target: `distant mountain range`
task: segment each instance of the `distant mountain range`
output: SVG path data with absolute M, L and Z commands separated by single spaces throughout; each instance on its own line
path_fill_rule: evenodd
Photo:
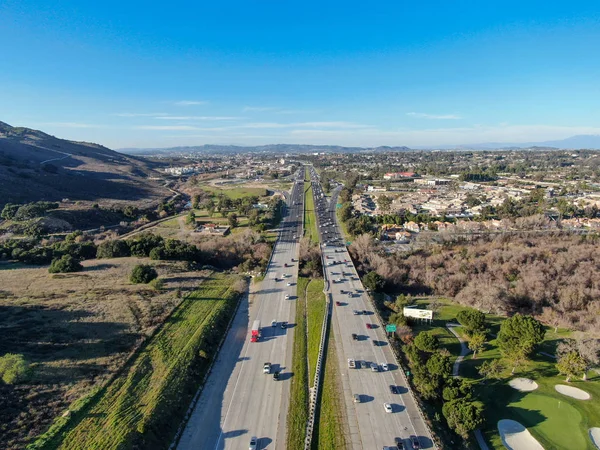
M 433 146 L 419 146 L 414 148 L 425 149 L 461 149 L 482 150 L 505 149 L 526 149 L 530 148 L 545 149 L 600 149 L 600 135 L 578 135 L 560 140 L 556 140 L 536 142 L 512 143 L 503 143 L 497 142 L 473 144 L 455 145 L 447 145 L 435 147 Z
M 289 153 L 302 153 L 306 154 L 319 152 L 332 153 L 364 153 L 373 152 L 377 153 L 394 152 L 401 152 L 415 150 L 487 150 L 534 149 L 600 149 L 600 135 L 577 135 L 565 139 L 548 141 L 516 143 L 496 142 L 472 144 L 429 146 L 414 146 L 410 148 L 406 146 L 351 147 L 331 145 L 279 144 L 253 146 L 235 145 L 216 145 L 210 144 L 198 146 L 187 146 L 164 148 L 122 148 L 116 150 L 122 153 L 136 155 L 155 155 L 188 154 L 196 153 L 203 154 L 217 153 L 224 154 L 247 153 L 272 153 L 276 154 Z
M 353 147 L 349 147 L 330 145 L 279 144 L 275 144 L 254 146 L 230 145 L 218 145 L 206 144 L 208 145 L 164 148 L 124 148 L 116 150 L 126 154 L 149 155 L 158 155 L 181 154 L 199 153 L 203 154 L 218 153 L 222 154 L 249 153 L 274 153 L 278 154 L 287 153 L 314 153 L 318 152 L 335 153 L 381 152 L 395 152 L 410 151 L 410 147 L 400 146 L 382 146 L 373 148 Z
M 171 195 L 169 190 L 148 179 L 159 175 L 154 170 L 157 164 L 137 157 L 124 155 L 97 144 L 59 139 L 40 131 L 22 127 L 13 127 L 0 121 L 0 206 L 8 202 L 19 203 L 42 200 L 57 201 L 62 199 L 99 201 L 106 200 L 153 203 Z

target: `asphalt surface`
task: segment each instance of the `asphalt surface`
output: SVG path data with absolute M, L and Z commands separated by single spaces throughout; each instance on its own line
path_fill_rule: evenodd
M 351 448 L 376 449 L 395 446 L 398 439 L 402 441 L 407 449 L 412 449 L 411 437 L 415 435 L 421 448 L 433 448 L 432 439 L 395 361 L 392 351 L 385 336 L 385 330 L 380 328 L 366 291 L 360 280 L 342 239 L 335 214 L 337 196 L 342 187 L 334 189 L 330 203 L 324 197 L 316 174 L 311 167 L 317 217 L 322 244 L 325 276 L 334 302 L 332 322 L 336 345 L 339 356 L 343 391 L 351 435 L 347 440 Z M 354 359 L 357 368 L 349 368 L 348 359 Z M 384 403 L 390 403 L 392 412 L 385 412 Z M 371 370 L 372 363 L 377 365 L 378 371 Z M 359 395 L 360 402 L 354 402 L 354 395 Z M 382 370 L 382 364 L 388 364 L 388 370 Z M 390 386 L 395 388 L 392 394 Z
M 259 438 L 258 449 L 285 449 L 286 422 L 292 373 L 291 368 L 293 337 L 295 325 L 296 291 L 298 268 L 298 239 L 301 235 L 304 203 L 304 170 L 300 170 L 290 196 L 286 199 L 288 204 L 278 240 L 275 246 L 264 280 L 257 285 L 249 300 L 240 305 L 227 336 L 195 408 L 177 446 L 178 450 L 193 450 L 248 449 L 251 436 Z M 261 320 L 262 334 L 260 340 L 254 343 L 250 342 L 250 330 L 255 319 Z M 280 380 L 275 380 L 272 374 L 263 374 L 263 365 L 266 361 L 272 364 L 271 372 L 280 371 Z M 288 323 L 286 328 L 281 327 L 282 322 Z M 271 326 L 271 321 L 276 321 L 276 326 Z

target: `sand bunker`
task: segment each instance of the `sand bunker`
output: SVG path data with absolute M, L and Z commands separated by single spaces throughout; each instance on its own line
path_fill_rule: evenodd
M 570 386 L 564 385 L 555 385 L 555 390 L 560 393 L 571 397 L 577 399 L 582 400 L 586 400 L 590 399 L 590 394 L 578 388 Z
M 505 419 L 498 422 L 498 431 L 505 447 L 510 450 L 544 450 L 537 440 L 535 439 L 525 427 L 518 422 Z
M 520 391 L 525 392 L 536 390 L 538 388 L 538 384 L 534 381 L 530 379 L 526 378 L 516 378 L 509 381 L 509 385 L 513 388 Z
M 589 431 L 590 438 L 595 446 L 596 448 L 600 449 L 600 427 L 593 427 L 595 428 L 590 428 Z

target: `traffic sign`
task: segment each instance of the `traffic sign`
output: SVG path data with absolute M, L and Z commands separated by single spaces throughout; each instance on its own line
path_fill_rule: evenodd
M 394 324 L 389 324 L 387 325 L 386 326 L 386 332 L 391 333 L 396 332 L 396 325 Z

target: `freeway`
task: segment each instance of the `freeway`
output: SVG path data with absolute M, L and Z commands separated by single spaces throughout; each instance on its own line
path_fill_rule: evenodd
M 325 199 L 315 171 L 311 166 L 311 173 L 319 230 L 321 237 L 325 276 L 334 302 L 333 327 L 337 352 L 340 356 L 340 368 L 345 402 L 351 435 L 348 440 L 350 447 L 358 449 L 363 448 L 378 449 L 395 446 L 400 440 L 409 450 L 416 439 L 419 448 L 433 448 L 432 438 L 395 360 L 383 329 L 379 325 L 369 299 L 352 262 L 339 231 L 335 214 L 336 200 L 340 189 L 335 189 L 330 202 Z M 384 404 L 389 404 L 387 411 Z
M 304 193 L 304 170 L 299 170 L 284 212 L 284 219 L 264 279 L 250 296 L 250 301 L 244 301 L 238 310 L 203 390 L 178 443 L 178 450 L 193 450 L 248 449 L 251 437 L 258 437 L 257 449 L 285 449 L 286 422 L 292 373 L 291 368 L 295 313 L 296 288 L 298 269 L 298 239 L 301 234 Z M 261 327 L 261 336 L 258 342 L 250 342 L 251 324 L 260 319 Z M 263 373 L 263 365 L 267 362 L 271 363 L 270 373 Z M 274 372 L 280 372 L 278 381 L 274 376 Z

